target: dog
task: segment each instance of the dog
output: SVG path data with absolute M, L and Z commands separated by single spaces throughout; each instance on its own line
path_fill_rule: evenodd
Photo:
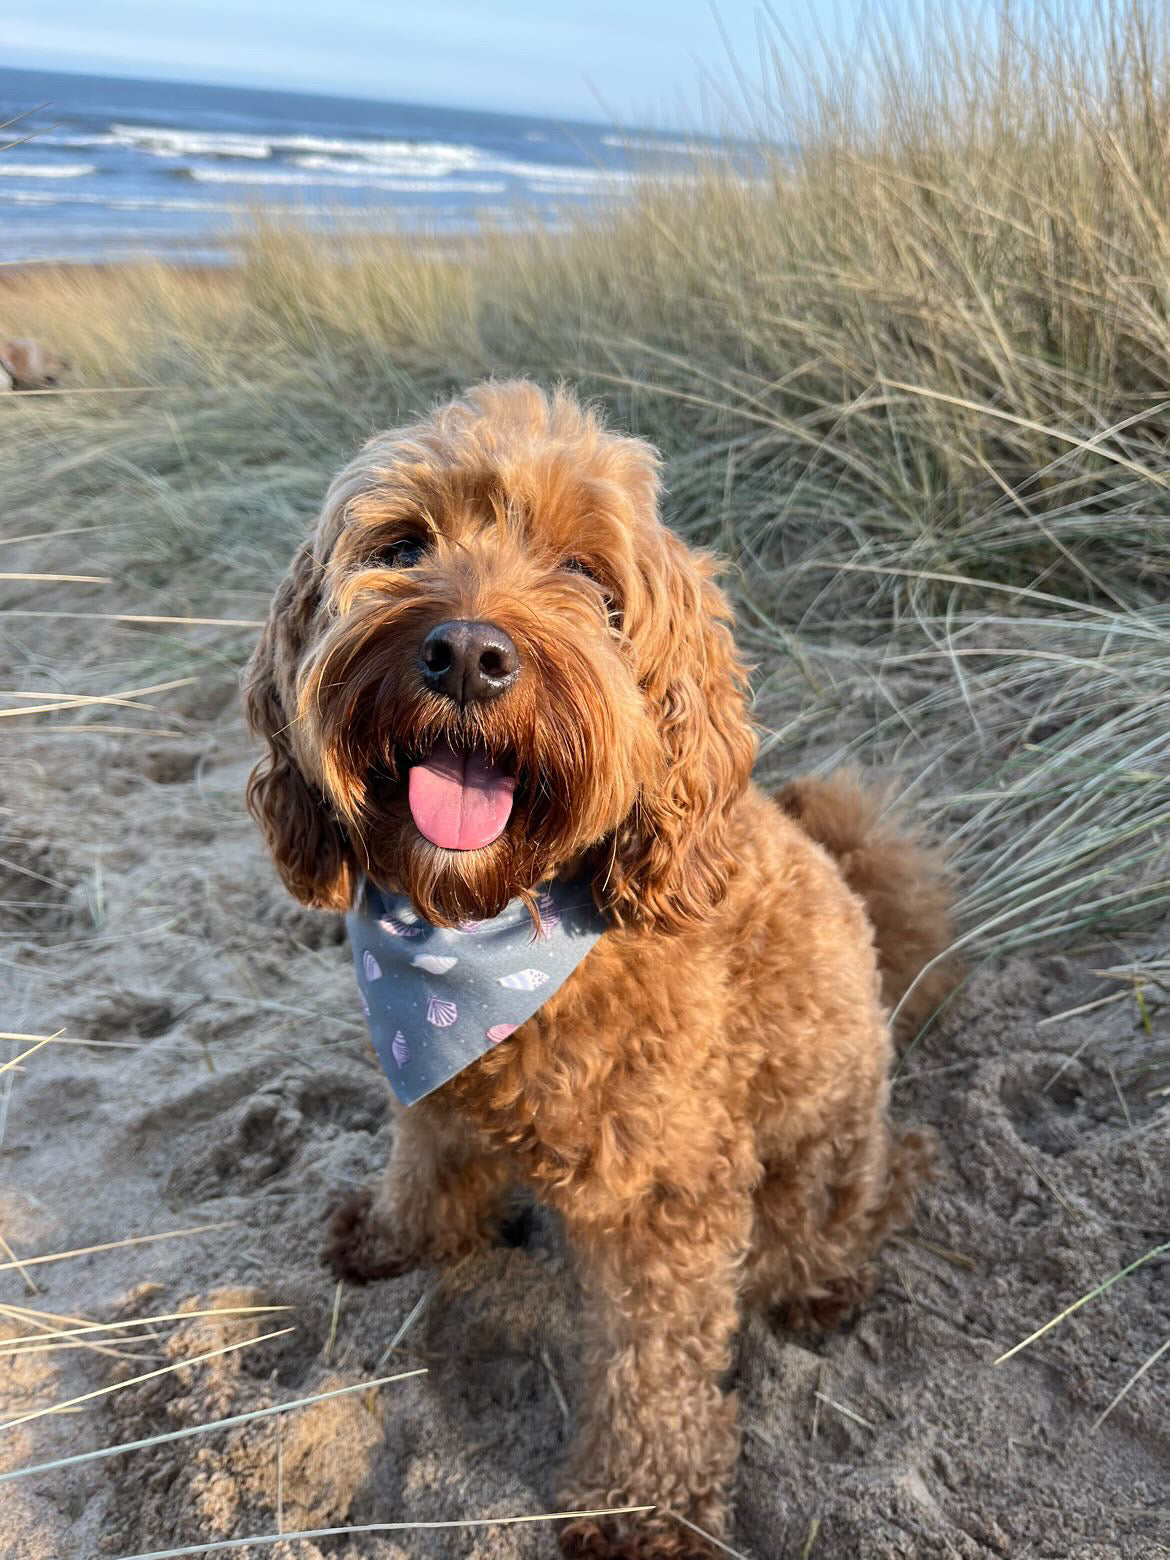
M 53 353 L 34 340 L 19 338 L 0 339 L 0 391 L 12 390 L 23 391 L 40 390 L 56 387 L 64 374 L 72 367 L 67 360 Z
M 722 1389 L 742 1311 L 761 1307 L 793 1325 L 831 1327 L 870 1293 L 882 1240 L 909 1221 L 915 1185 L 930 1173 L 931 1135 L 893 1130 L 887 1109 L 892 1007 L 906 995 L 899 1022 L 916 1025 L 946 991 L 951 889 L 942 860 L 885 816 L 881 800 L 847 776 L 799 779 L 772 799 L 750 781 L 757 743 L 747 704 L 747 679 L 711 558 L 690 548 L 659 519 L 660 459 L 648 443 L 615 434 L 563 389 L 548 395 L 529 382 L 490 382 L 369 443 L 333 482 L 314 533 L 292 559 L 243 680 L 247 719 L 268 750 L 250 778 L 247 800 L 285 885 L 304 905 L 350 913 L 366 882 L 384 886 L 432 928 L 461 928 L 525 904 L 538 936 L 542 883 L 585 881 L 605 928 L 573 972 L 512 1034 L 397 1116 L 390 1165 L 377 1189 L 352 1192 L 333 1219 L 327 1257 L 341 1277 L 360 1283 L 455 1260 L 491 1242 L 510 1190 L 520 1184 L 561 1215 L 585 1289 L 584 1402 L 558 1499 L 572 1512 L 641 1505 L 654 1510 L 573 1520 L 559 1538 L 566 1556 L 712 1556 L 729 1531 L 738 1447 L 735 1398 Z M 431 786 L 438 752 L 458 805 L 438 826 L 414 793 Z

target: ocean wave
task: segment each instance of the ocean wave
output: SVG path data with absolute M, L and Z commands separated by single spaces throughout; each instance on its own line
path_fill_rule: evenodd
M 271 156 L 267 137 L 241 133 L 189 131 L 180 129 L 143 127 L 114 123 L 109 128 L 114 143 L 131 147 L 148 155 L 169 158 L 197 156 L 216 156 L 263 160 Z
M 110 126 L 109 138 L 93 137 L 93 144 L 119 144 L 150 155 L 169 158 L 216 157 L 262 161 L 270 159 L 274 153 L 306 153 L 359 158 L 381 166 L 394 173 L 429 173 L 436 176 L 440 171 L 474 169 L 483 162 L 483 154 L 474 146 L 450 142 L 344 137 L 188 130 L 175 127 L 139 127 L 116 123 Z
M 109 196 L 102 194 L 67 191 L 58 192 L 2 189 L 0 193 L 0 205 L 86 205 L 121 211 L 177 211 L 246 212 L 249 208 L 238 203 L 193 198 Z
M 441 149 L 436 146 L 405 151 L 401 154 L 385 151 L 361 157 L 343 157 L 317 154 L 295 156 L 292 160 L 297 166 L 327 172 L 413 176 L 440 178 L 453 174 L 495 172 L 491 164 L 481 159 L 440 155 Z
M 666 153 L 672 155 L 721 154 L 723 149 L 713 143 L 700 140 L 686 141 L 658 139 L 651 137 L 616 134 L 608 134 L 601 137 L 601 144 L 615 149 Z
M 606 187 L 627 182 L 634 176 L 628 170 L 541 162 L 503 157 L 471 144 L 441 141 L 323 136 L 190 131 L 170 127 L 150 128 L 115 124 L 110 127 L 114 141 L 152 156 L 186 160 L 196 158 L 223 159 L 228 165 L 223 175 L 239 182 L 301 182 L 260 175 L 246 177 L 230 168 L 231 160 L 269 161 L 276 155 L 288 155 L 297 166 L 329 174 L 437 179 L 454 174 L 472 173 L 484 178 L 557 179 Z M 192 177 L 205 178 L 203 171 L 191 168 Z
M 7 176 L 40 179 L 59 179 L 84 177 L 94 173 L 96 169 L 94 164 L 34 164 L 15 162 L 8 162 L 0 159 L 0 176 Z
M 353 156 L 381 164 L 407 162 L 412 165 L 441 163 L 455 168 L 470 169 L 480 167 L 484 160 L 482 151 L 473 145 L 438 141 L 413 141 L 400 139 L 364 140 L 357 138 L 333 138 L 300 135 L 269 137 L 269 145 L 282 151 L 317 153 L 339 156 Z
M 601 193 L 626 184 L 638 175 L 627 169 L 511 158 L 472 144 L 439 140 L 200 130 L 169 126 L 136 126 L 115 121 L 105 133 L 56 135 L 45 139 L 55 145 L 77 147 L 117 147 L 184 165 L 182 171 L 201 181 L 226 180 L 242 183 L 272 184 L 309 182 L 293 176 L 238 171 L 232 164 L 280 162 L 325 175 L 351 178 L 369 186 L 374 178 L 428 180 L 470 174 L 488 180 L 507 178 L 519 181 L 564 182 L 577 194 Z M 223 173 L 199 168 L 198 160 L 223 165 Z M 612 135 L 601 139 L 607 144 L 626 146 L 634 144 Z M 550 139 L 544 132 L 527 132 L 529 142 Z M 684 143 L 663 143 L 664 150 L 682 148 Z M 475 193 L 497 193 L 496 190 L 471 190 Z M 333 183 L 332 177 L 311 182 Z
M 121 144 L 121 138 L 110 133 L 56 134 L 46 133 L 36 135 L 36 144 L 62 146 L 78 149 L 106 146 Z
M 507 184 L 499 180 L 484 180 L 457 182 L 439 178 L 388 177 L 383 170 L 373 167 L 364 170 L 359 163 L 359 171 L 352 174 L 321 173 L 307 170 L 302 172 L 278 169 L 262 171 L 195 167 L 188 169 L 189 177 L 200 183 L 253 185 L 262 188 L 284 187 L 317 188 L 366 188 L 391 193 L 418 193 L 498 195 L 506 192 Z

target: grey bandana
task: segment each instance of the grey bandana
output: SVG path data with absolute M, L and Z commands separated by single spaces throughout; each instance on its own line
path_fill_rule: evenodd
M 466 922 L 453 929 L 435 927 L 420 918 L 407 898 L 365 882 L 346 920 L 362 1003 L 377 1055 L 399 1100 L 407 1105 L 417 1102 L 508 1037 L 549 999 L 583 960 L 605 930 L 605 921 L 594 906 L 589 882 L 582 878 L 566 882 L 552 881 L 537 896 L 541 922 L 539 935 L 524 903 L 515 899 L 494 919 Z

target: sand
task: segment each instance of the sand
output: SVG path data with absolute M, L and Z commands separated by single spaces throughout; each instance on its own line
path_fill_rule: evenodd
M 326 1216 L 348 1186 L 378 1173 L 389 1145 L 387 1090 L 365 1037 L 339 923 L 295 907 L 268 866 L 240 801 L 251 753 L 238 716 L 234 676 L 207 653 L 197 684 L 155 696 L 159 717 L 107 709 L 71 719 L 118 720 L 132 735 L 49 733 L 32 718 L 3 722 L 0 995 L 5 1030 L 87 1039 L 48 1045 L 0 1077 L 0 1235 L 23 1257 L 210 1224 L 208 1231 L 0 1273 L 0 1303 L 91 1321 L 270 1304 L 287 1311 L 194 1317 L 124 1336 L 121 1357 L 81 1347 L 0 1357 L 0 1417 L 7 1420 L 283 1327 L 293 1330 L 0 1433 L 0 1470 L 159 1433 L 416 1367 L 428 1373 L 271 1418 L 0 1485 L 0 1553 L 16 1560 L 88 1560 L 256 1534 L 361 1524 L 449 1522 L 550 1512 L 576 1397 L 578 1288 L 558 1227 L 538 1211 L 517 1245 L 500 1247 L 440 1284 L 427 1272 L 340 1294 L 317 1258 Z M 745 1428 L 734 1549 L 754 1560 L 913 1557 L 1147 1557 L 1170 1553 L 1170 1354 L 1152 1367 L 1097 1429 L 1093 1421 L 1169 1334 L 1165 1265 L 1154 1260 L 1002 1365 L 998 1355 L 1165 1237 L 1168 1123 L 1140 1011 L 1130 993 L 1077 1016 L 1067 1011 L 1126 990 L 1092 972 L 1142 951 L 1112 947 L 984 967 L 904 1063 L 894 1095 L 899 1118 L 934 1125 L 942 1140 L 941 1178 L 924 1196 L 913 1235 L 889 1247 L 879 1293 L 851 1325 L 823 1339 L 796 1338 L 755 1319 L 744 1329 L 734 1373 Z M 47 672 L 98 691 L 156 680 L 139 665 L 158 642 L 131 629 L 33 625 L 7 643 L 35 646 L 11 687 L 48 687 Z M 418 1529 L 248 1548 L 253 1557 L 537 1557 L 556 1553 L 551 1525 Z M 182 630 L 194 643 L 214 647 L 215 630 Z M 0 1313 L 0 1336 L 32 1330 Z M 1151 1014 L 1155 1037 L 1167 1034 L 1167 1010 Z M 0 1040 L 0 1062 L 25 1047 Z

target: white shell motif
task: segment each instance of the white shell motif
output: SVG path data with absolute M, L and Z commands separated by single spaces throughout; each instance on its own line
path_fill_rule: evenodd
M 394 917 L 389 917 L 379 920 L 378 924 L 382 930 L 392 937 L 414 938 L 420 936 L 423 929 L 417 925 L 410 925 L 400 918 Z
M 538 896 L 537 905 L 540 917 L 540 929 L 539 936 L 541 940 L 550 940 L 561 919 L 560 912 L 550 894 L 545 893 Z
M 391 1051 L 400 1070 L 410 1061 L 411 1052 L 401 1030 L 396 1031 L 391 1043 Z
M 428 1000 L 426 1017 L 428 1022 L 433 1026 L 442 1028 L 449 1027 L 455 1023 L 457 1018 L 457 1008 L 455 1003 L 432 995 Z
M 362 966 L 366 980 L 372 982 L 382 978 L 382 970 L 377 960 L 370 951 L 366 950 L 363 955 Z
M 411 961 L 412 966 L 423 970 L 430 974 L 439 975 L 444 974 L 455 966 L 458 961 L 455 957 L 426 954 L 422 954 L 414 957 Z
M 533 968 L 529 968 L 498 978 L 498 984 L 507 989 L 532 992 L 537 989 L 549 980 L 549 975 L 541 970 Z

